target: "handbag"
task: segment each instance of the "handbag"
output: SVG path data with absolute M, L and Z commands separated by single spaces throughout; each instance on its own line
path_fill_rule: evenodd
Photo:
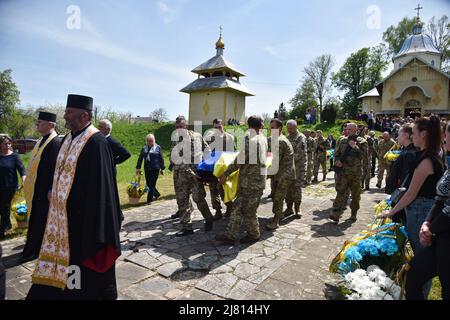
M 393 208 L 400 200 L 404 195 L 406 193 L 407 189 L 405 186 L 410 174 L 408 174 L 403 181 L 400 187 L 395 189 L 392 193 L 390 198 L 391 202 L 391 207 Z

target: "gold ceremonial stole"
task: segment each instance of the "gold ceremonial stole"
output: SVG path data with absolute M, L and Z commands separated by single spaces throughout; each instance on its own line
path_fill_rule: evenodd
M 91 124 L 85 131 L 73 139 L 71 133 L 67 134 L 58 154 L 54 177 L 50 204 L 45 232 L 38 259 L 32 277 L 32 283 L 45 285 L 65 289 L 67 280 L 70 254 L 67 213 L 67 200 L 70 193 L 75 174 L 78 159 L 84 147 L 93 134 L 100 132 Z
M 48 144 L 58 135 L 54 130 L 49 136 L 42 146 L 40 148 L 39 146 L 43 138 L 42 137 L 38 140 L 31 153 L 27 168 L 26 174 L 26 178 L 24 184 L 24 196 L 27 206 L 28 213 L 31 214 L 32 206 L 32 202 L 34 194 L 35 183 L 37 178 L 37 172 L 41 157 L 43 151 Z

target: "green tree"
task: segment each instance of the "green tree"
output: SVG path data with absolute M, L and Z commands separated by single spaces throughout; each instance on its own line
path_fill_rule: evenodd
M 4 132 L 8 129 L 8 125 L 10 122 L 16 110 L 16 106 L 20 101 L 20 93 L 16 85 L 12 79 L 12 69 L 8 69 L 0 72 L 0 133 Z
M 333 84 L 340 90 L 344 92 L 343 105 L 344 111 L 349 113 L 350 116 L 355 117 L 361 108 L 361 102 L 357 97 L 366 92 L 374 87 L 376 83 L 382 80 L 382 72 L 387 68 L 388 64 L 384 48 L 381 45 L 373 48 L 364 48 L 350 55 L 337 73 L 332 76 Z
M 339 105 L 339 104 L 334 102 L 330 102 L 326 104 L 321 114 L 321 118 L 322 122 L 326 122 L 329 124 L 334 124 L 338 113 Z
M 441 18 L 436 21 L 436 17 L 432 17 L 429 22 L 427 28 L 427 33 L 431 38 L 434 44 L 443 54 L 442 59 L 442 69 L 448 73 L 450 73 L 450 24 L 449 19 L 445 14 Z
M 317 107 L 317 102 L 315 98 L 315 91 L 314 86 L 312 82 L 309 78 L 305 78 L 301 83 L 301 86 L 297 90 L 295 95 L 289 102 L 292 108 L 289 113 L 290 118 L 295 119 L 299 118 L 304 119 L 306 112 L 307 108 L 312 107 Z
M 282 122 L 283 121 L 287 120 L 288 116 L 288 113 L 284 103 L 282 101 L 278 108 L 278 120 L 279 118 Z
M 36 119 L 35 114 L 35 110 L 30 108 L 26 110 L 20 109 L 16 109 L 9 121 L 8 128 L 8 132 L 12 137 L 17 139 L 29 137 L 33 137 L 37 138 L 39 136 L 34 128 L 35 120 Z
M 319 116 L 322 110 L 324 100 L 327 92 L 329 88 L 329 83 L 331 70 L 334 64 L 333 58 L 330 54 L 325 54 L 317 57 L 312 61 L 304 68 L 304 72 L 313 85 L 315 90 L 315 95 L 318 100 Z

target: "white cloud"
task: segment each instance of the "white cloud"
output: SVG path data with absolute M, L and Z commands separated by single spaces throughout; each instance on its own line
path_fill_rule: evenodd
M 162 0 L 156 3 L 157 8 L 159 13 L 163 18 L 164 23 L 167 24 L 173 21 L 175 18 L 177 11 L 174 7 L 170 7 L 167 3 L 166 1 Z
M 267 52 L 267 53 L 276 58 L 281 60 L 285 60 L 287 58 L 284 55 L 280 54 L 276 48 L 277 47 L 271 46 L 267 46 L 263 48 L 263 51 Z
M 20 32 L 29 34 L 32 33 L 38 36 L 46 38 L 63 46 L 89 52 L 100 56 L 135 65 L 157 72 L 163 75 L 189 80 L 189 70 L 170 64 L 148 55 L 144 55 L 131 51 L 116 44 L 92 36 L 95 29 L 91 24 L 92 30 L 87 34 L 79 33 L 68 30 L 63 32 L 40 25 L 34 24 L 25 21 L 11 20 L 6 23 L 9 27 L 15 28 Z

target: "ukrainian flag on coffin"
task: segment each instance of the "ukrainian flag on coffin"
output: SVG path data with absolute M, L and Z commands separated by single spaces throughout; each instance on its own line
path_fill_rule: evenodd
M 201 177 L 204 182 L 212 182 L 215 176 L 217 182 L 217 178 L 221 177 L 230 164 L 233 162 L 239 153 L 240 152 L 227 152 L 213 151 L 210 156 L 198 164 L 197 169 L 197 174 Z M 239 169 L 228 176 L 228 177 L 226 182 L 224 186 L 224 202 L 226 203 L 231 201 L 235 199 L 237 194 L 238 187 L 239 173 Z M 267 156 L 266 167 L 270 166 L 272 162 L 272 154 L 268 152 Z

